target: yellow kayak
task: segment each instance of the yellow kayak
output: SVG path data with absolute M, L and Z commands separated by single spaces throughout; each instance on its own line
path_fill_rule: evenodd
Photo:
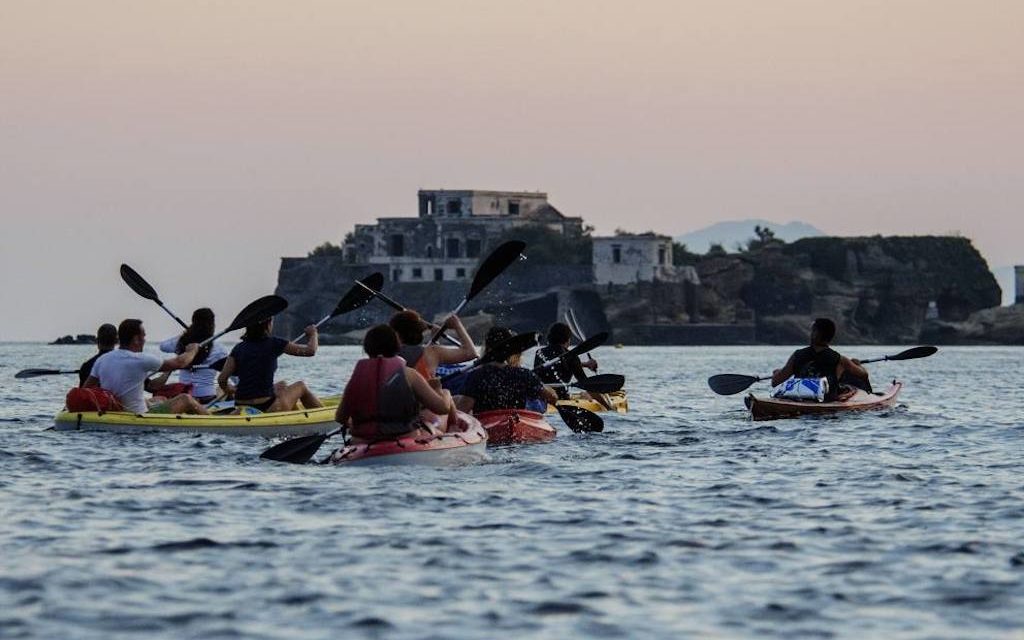
M 196 415 L 157 413 L 136 414 L 128 412 L 60 412 L 55 419 L 54 428 L 59 431 L 87 430 L 128 433 L 156 431 L 184 433 L 210 433 L 234 436 L 258 436 L 269 438 L 322 434 L 332 430 L 338 426 L 333 419 L 340 396 L 323 398 L 324 407 L 312 409 L 270 413 Z
M 560 400 L 557 404 L 565 406 L 576 406 L 587 409 L 594 412 L 604 412 L 609 410 L 598 401 L 585 397 L 582 393 L 572 394 L 570 400 Z M 622 390 L 615 392 L 604 394 L 611 404 L 616 413 L 624 414 L 628 412 L 628 399 L 626 391 Z M 547 411 L 551 413 L 556 411 L 555 406 L 549 405 Z

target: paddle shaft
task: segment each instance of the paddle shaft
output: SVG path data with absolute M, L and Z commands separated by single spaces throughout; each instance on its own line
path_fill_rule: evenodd
M 397 311 L 401 312 L 407 310 L 407 308 L 383 293 L 375 290 L 369 287 L 360 281 L 356 281 L 357 283 L 383 302 Z M 461 347 L 462 343 L 457 339 L 445 333 L 440 337 L 455 346 Z M 432 328 L 438 329 L 440 327 L 431 323 Z
M 318 328 L 333 317 L 333 315 L 329 314 L 323 317 L 322 319 L 315 323 L 314 327 Z M 305 337 L 305 332 L 296 337 L 293 341 L 297 343 Z

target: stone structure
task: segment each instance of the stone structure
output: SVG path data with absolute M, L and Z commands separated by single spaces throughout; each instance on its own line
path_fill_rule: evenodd
M 1024 304 L 1024 265 L 1015 266 L 1015 304 Z
M 474 268 L 494 240 L 515 228 L 530 225 L 541 226 L 565 235 L 581 236 L 583 232 L 583 218 L 565 216 L 549 203 L 545 193 L 468 190 L 422 190 L 418 192 L 419 206 L 418 217 L 382 217 L 373 225 L 357 225 L 344 244 L 343 251 L 347 263 L 370 265 L 383 272 L 393 282 L 417 282 L 463 280 L 472 277 Z
M 695 284 L 699 282 L 696 272 L 692 267 L 677 268 L 673 266 L 672 239 L 668 236 L 651 233 L 637 234 L 618 233 L 612 237 L 593 237 L 593 250 L 594 282 L 603 285 L 622 285 L 640 282 L 663 281 L 672 282 L 689 280 Z

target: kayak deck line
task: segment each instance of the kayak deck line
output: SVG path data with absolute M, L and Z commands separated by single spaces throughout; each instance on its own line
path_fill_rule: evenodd
M 821 402 L 792 400 L 758 397 L 750 393 L 743 399 L 753 421 L 792 418 L 808 415 L 830 415 L 853 411 L 861 411 L 887 408 L 894 405 L 904 384 L 895 379 L 885 391 L 872 393 L 857 389 L 849 398 L 842 401 Z

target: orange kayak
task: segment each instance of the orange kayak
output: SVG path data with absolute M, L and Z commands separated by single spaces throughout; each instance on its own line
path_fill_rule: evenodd
M 745 403 L 753 420 L 757 421 L 797 417 L 807 415 L 824 415 L 855 411 L 879 409 L 894 405 L 903 386 L 901 382 L 894 381 L 884 392 L 868 393 L 859 389 L 844 399 L 830 402 L 805 401 L 758 397 L 751 394 L 745 398 Z
M 510 409 L 484 412 L 474 415 L 488 432 L 488 442 L 493 445 L 542 442 L 549 441 L 555 438 L 556 431 L 545 418 L 543 414 L 523 409 Z

